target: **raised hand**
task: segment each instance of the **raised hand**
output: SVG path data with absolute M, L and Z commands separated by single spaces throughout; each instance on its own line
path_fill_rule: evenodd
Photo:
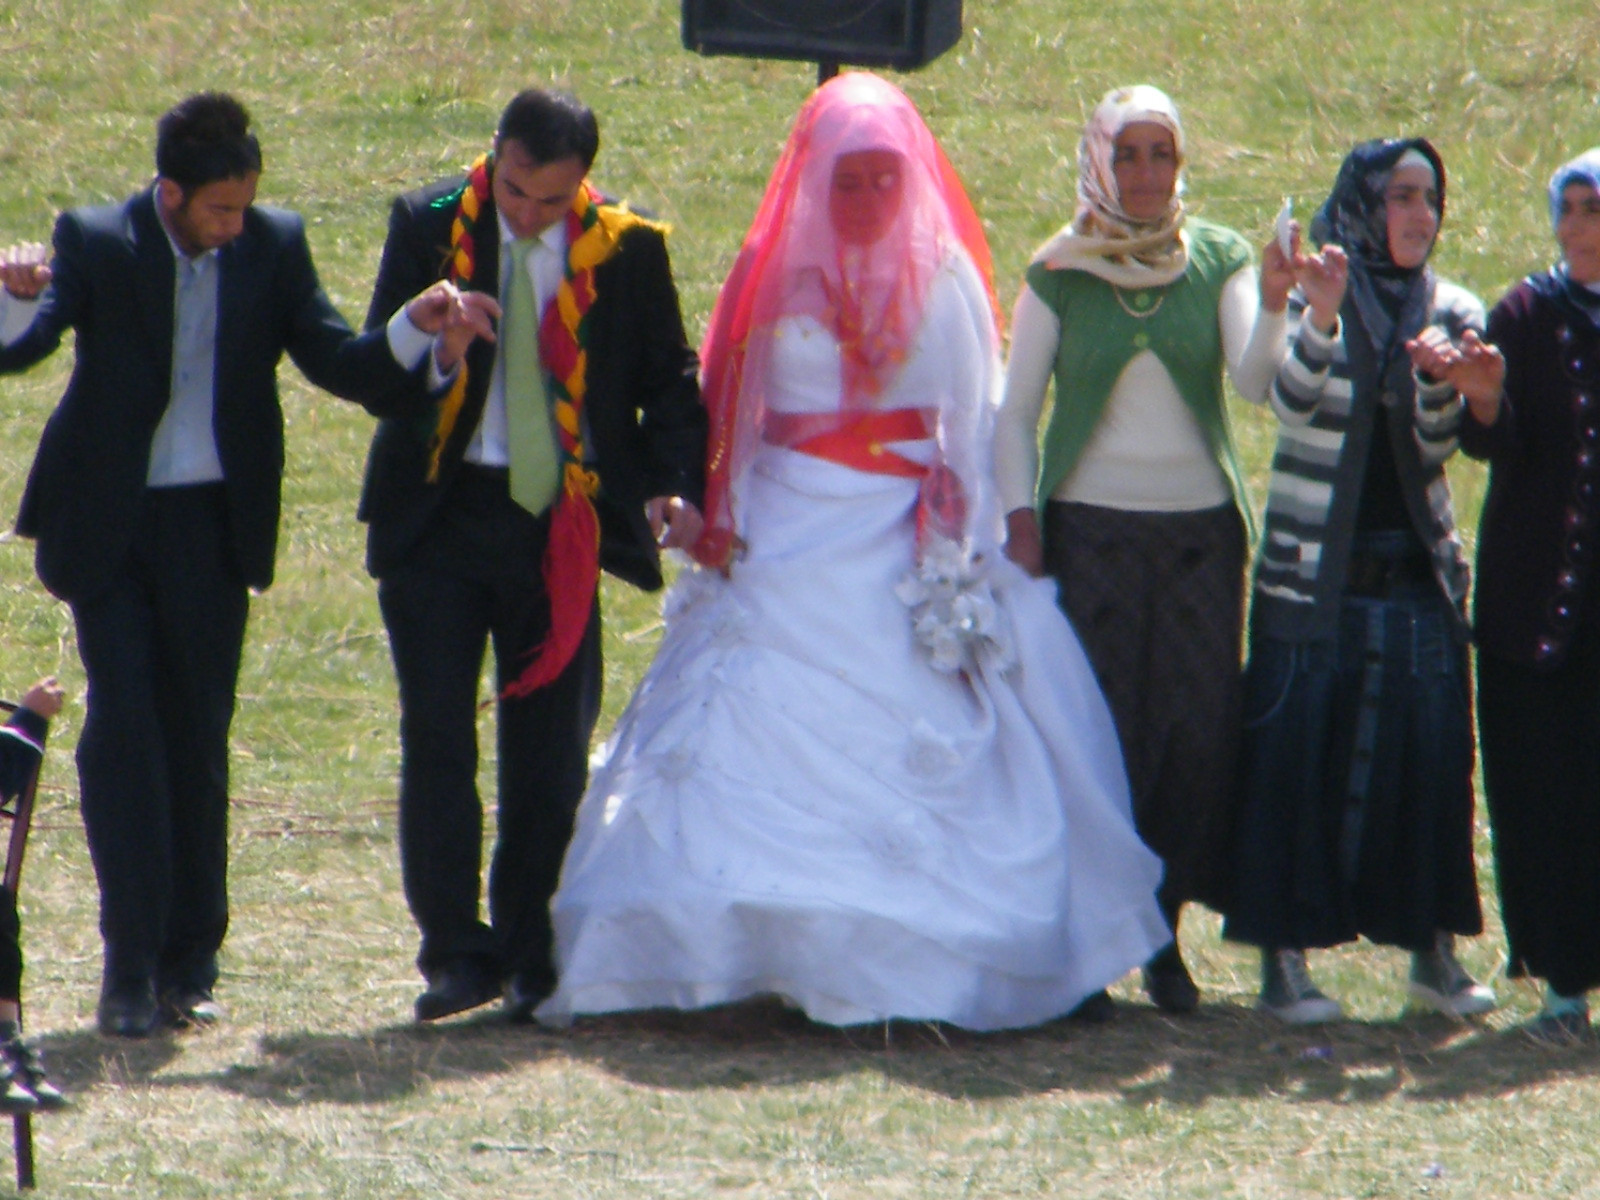
M 1281 313 L 1285 309 L 1290 290 L 1298 285 L 1307 302 L 1309 320 L 1326 335 L 1334 329 L 1344 296 L 1348 278 L 1348 260 L 1341 248 L 1334 245 L 1325 246 L 1320 252 L 1306 253 L 1302 251 L 1301 228 L 1298 222 L 1290 222 L 1290 250 L 1286 255 L 1276 235 L 1263 247 L 1259 286 L 1261 308 L 1272 313 Z
M 1318 254 L 1296 255 L 1296 282 L 1307 301 L 1310 319 L 1315 327 L 1325 334 L 1335 329 L 1348 282 L 1348 259 L 1341 247 L 1326 244 Z
M 438 341 L 436 356 L 440 371 L 449 372 L 463 356 L 474 339 L 481 338 L 489 342 L 496 342 L 495 322 L 501 315 L 501 308 L 495 298 L 482 291 L 457 292 Z
M 1289 225 L 1291 232 L 1290 253 L 1286 255 L 1276 234 L 1269 240 L 1262 250 L 1262 261 L 1259 279 L 1260 306 L 1268 312 L 1277 314 L 1284 311 L 1289 293 L 1297 281 L 1295 261 L 1299 256 L 1300 228 L 1298 222 L 1290 221 Z
M 22 300 L 32 300 L 39 296 L 52 278 L 48 248 L 40 243 L 17 243 L 0 250 L 0 285 L 12 296 Z
M 406 304 L 407 316 L 416 328 L 426 334 L 435 336 L 443 332 L 451 317 L 461 306 L 461 291 L 449 280 L 440 280 L 421 292 Z
M 54 675 L 40 680 L 31 686 L 20 702 L 21 707 L 33 712 L 47 720 L 51 719 L 59 713 L 64 701 L 64 692 Z
M 1445 330 L 1430 325 L 1405 345 L 1415 369 L 1420 374 L 1449 384 L 1466 400 L 1480 424 L 1491 425 L 1497 420 L 1506 371 L 1505 361 L 1497 347 L 1483 341 L 1473 329 L 1467 329 L 1459 342 L 1452 342 Z
M 447 279 L 435 283 L 408 302 L 406 308 L 407 317 L 417 329 L 438 339 L 437 358 L 440 370 L 447 373 L 453 369 L 473 340 L 480 337 L 491 342 L 496 340 L 494 322 L 500 317 L 500 307 L 493 297 L 481 292 L 461 290 Z

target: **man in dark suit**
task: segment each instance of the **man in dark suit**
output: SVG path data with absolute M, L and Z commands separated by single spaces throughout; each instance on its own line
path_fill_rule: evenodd
M 87 711 L 77 753 L 83 817 L 99 884 L 105 956 L 98 1025 L 110 1035 L 145 1037 L 160 1020 L 207 1025 L 222 1015 L 212 993 L 226 924 L 227 746 L 250 591 L 273 580 L 284 442 L 275 370 L 285 350 L 313 383 L 384 414 L 416 409 L 420 375 L 398 365 L 386 330 L 357 338 L 324 296 L 298 216 L 253 205 L 262 156 L 242 105 L 229 96 L 206 92 L 186 99 L 159 119 L 154 186 L 116 205 L 67 211 L 56 222 L 53 264 L 32 264 L 13 252 L 0 267 L 10 297 L 38 300 L 28 325 L 9 318 L 0 371 L 19 371 L 52 353 L 67 328 L 76 329 L 76 366 L 65 393 L 46 426 L 22 502 L 17 531 L 36 540 L 36 568 L 44 586 L 71 606 L 88 683 Z M 412 302 L 411 323 L 439 330 L 462 315 L 453 293 L 441 288 Z M 460 353 L 460 333 L 450 331 L 443 354 Z
M 407 899 L 421 932 L 419 968 L 429 984 L 414 1006 L 417 1020 L 433 1020 L 503 997 L 508 1017 L 525 1020 L 555 983 L 548 907 L 584 784 L 600 692 L 599 614 L 594 565 L 583 561 L 583 521 L 598 519 L 601 567 L 650 590 L 662 583 L 657 546 L 689 546 L 699 533 L 706 423 L 661 228 L 603 199 L 585 181 L 599 143 L 594 114 L 571 96 L 530 89 L 513 98 L 500 119 L 494 151 L 469 172 L 397 199 L 368 319 L 369 329 L 387 323 L 404 296 L 442 277 L 498 298 L 504 310 L 497 344 L 474 343 L 454 378 L 431 367 L 437 388 L 449 387 L 433 423 L 381 421 L 370 454 L 360 515 L 369 525 L 368 566 L 376 578 L 400 687 L 402 757 L 400 846 Z M 483 810 L 476 788 L 476 713 L 486 644 L 493 642 L 498 703 L 498 839 L 490 868 L 487 923 L 479 915 Z

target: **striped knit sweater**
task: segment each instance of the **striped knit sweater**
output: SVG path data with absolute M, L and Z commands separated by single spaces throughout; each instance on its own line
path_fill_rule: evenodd
M 1459 633 L 1466 637 L 1464 606 L 1470 577 L 1455 526 L 1444 462 L 1455 452 L 1463 405 L 1460 396 L 1447 384 L 1429 384 L 1404 371 L 1405 382 L 1390 395 L 1381 395 L 1376 364 L 1353 304 L 1347 301 L 1339 321 L 1345 337 L 1324 338 L 1304 317 L 1305 300 L 1296 292 L 1290 299 L 1288 351 L 1268 396 L 1280 422 L 1255 578 L 1251 628 L 1268 636 L 1295 642 L 1334 634 L 1371 439 L 1381 429 L 1391 437 L 1407 509 L 1418 535 L 1430 551 L 1436 579 L 1460 618 Z M 1431 321 L 1457 339 L 1469 327 L 1482 331 L 1486 320 L 1482 303 L 1457 285 L 1436 282 Z

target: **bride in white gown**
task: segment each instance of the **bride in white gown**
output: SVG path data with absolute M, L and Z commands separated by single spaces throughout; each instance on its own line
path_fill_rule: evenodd
M 704 355 L 713 429 L 702 567 L 681 577 L 668 600 L 663 642 L 592 778 L 553 903 L 560 986 L 538 1012 L 547 1021 L 631 1008 L 696 1008 L 776 993 L 829 1025 L 918 1018 L 985 1030 L 1032 1025 L 1066 1013 L 1171 941 L 1154 900 L 1161 865 L 1134 834 L 1116 734 L 1079 643 L 1055 605 L 1050 582 L 1031 579 L 999 553 L 988 431 L 997 384 L 998 340 L 986 244 L 959 182 L 908 99 L 878 77 L 853 72 L 822 86 L 803 109 L 714 315 Z

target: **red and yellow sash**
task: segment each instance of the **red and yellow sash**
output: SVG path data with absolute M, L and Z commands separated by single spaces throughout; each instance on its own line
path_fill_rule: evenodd
M 544 641 L 530 651 L 530 662 L 520 675 L 501 690 L 501 700 L 525 696 L 555 680 L 570 662 L 587 628 L 599 572 L 599 522 L 592 502 L 601 481 L 585 464 L 582 415 L 586 392 L 588 330 L 586 318 L 597 297 L 595 269 L 615 254 L 625 233 L 636 226 L 660 227 L 619 206 L 603 204 L 599 193 L 585 179 L 565 217 L 568 250 L 562 283 L 541 317 L 539 335 L 541 361 L 550 376 L 550 391 L 562 460 L 563 487 L 552 508 L 550 530 L 543 563 L 543 575 L 551 606 L 549 629 Z M 477 227 L 491 194 L 492 156 L 483 155 L 473 164 L 461 192 L 452 230 L 448 276 L 460 287 L 470 286 L 476 267 Z M 440 405 L 430 443 L 429 482 L 437 482 L 440 457 L 459 416 L 468 384 L 465 361 Z

